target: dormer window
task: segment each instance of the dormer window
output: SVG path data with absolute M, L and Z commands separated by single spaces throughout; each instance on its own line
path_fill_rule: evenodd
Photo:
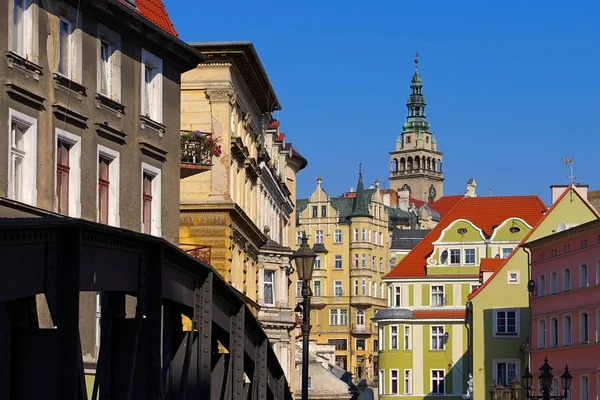
M 461 261 L 461 253 L 460 249 L 450 249 L 450 265 L 460 265 Z

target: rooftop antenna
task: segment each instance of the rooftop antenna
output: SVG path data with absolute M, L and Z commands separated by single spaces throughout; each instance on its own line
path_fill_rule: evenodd
M 574 170 L 574 164 L 575 160 L 571 155 L 570 157 L 566 156 L 564 159 L 565 165 L 569 167 L 569 169 L 570 173 L 568 177 L 570 182 L 570 186 L 574 186 L 575 181 Z M 573 195 L 572 188 L 570 188 L 570 199 L 572 203 L 573 201 Z

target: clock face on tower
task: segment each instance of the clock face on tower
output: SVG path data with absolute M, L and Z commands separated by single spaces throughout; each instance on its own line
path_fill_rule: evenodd
M 436 190 L 434 186 L 431 186 L 429 190 L 429 195 L 431 198 L 435 198 L 436 196 Z

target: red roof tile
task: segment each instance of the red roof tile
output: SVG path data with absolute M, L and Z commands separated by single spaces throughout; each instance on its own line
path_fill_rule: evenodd
M 414 310 L 414 318 L 417 319 L 465 319 L 465 309 L 453 310 Z
M 137 6 L 141 15 L 154 24 L 166 32 L 174 36 L 179 36 L 167 12 L 162 0 L 137 0 Z
M 426 276 L 426 261 L 434 249 L 432 243 L 440 237 L 441 232 L 453 222 L 462 218 L 468 220 L 484 231 L 488 235 L 492 235 L 492 226 L 497 225 L 512 217 L 520 218 L 533 227 L 542 217 L 542 212 L 547 209 L 538 196 L 513 196 L 489 197 L 462 197 L 453 208 L 449 210 L 438 224 L 414 247 L 412 251 L 397 264 L 384 278 L 419 277 Z M 448 207 L 448 204 L 443 204 L 443 207 Z
M 280 124 L 278 120 L 273 120 L 268 126 L 269 129 L 271 129 L 279 127 L 279 123 Z
M 462 195 L 453 195 L 451 196 L 444 196 L 434 202 L 433 206 L 435 210 L 439 213 L 442 219 L 449 211 L 453 209 L 460 200 L 465 197 Z
M 503 258 L 482 258 L 480 261 L 480 271 L 490 272 L 494 272 L 501 268 L 504 263 L 505 263 L 507 259 Z
M 278 137 L 274 140 L 277 142 L 283 142 L 285 138 L 285 133 L 280 133 Z

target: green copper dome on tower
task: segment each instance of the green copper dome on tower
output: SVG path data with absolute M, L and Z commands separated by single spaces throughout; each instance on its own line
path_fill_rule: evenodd
M 426 105 L 427 105 L 425 97 L 422 93 L 422 79 L 418 71 L 418 55 L 415 61 L 415 72 L 411 80 L 411 93 L 406 104 L 408 111 L 407 121 L 403 124 L 403 132 L 411 132 L 420 131 L 429 132 L 430 126 L 426 119 L 425 112 Z

